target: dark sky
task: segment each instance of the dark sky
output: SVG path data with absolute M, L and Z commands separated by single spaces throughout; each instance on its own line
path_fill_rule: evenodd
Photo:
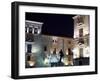
M 73 23 L 74 25 L 72 17 L 75 15 L 69 15 L 65 14 L 67 15 L 61 14 L 54 14 L 40 13 L 32 13 L 26 12 L 26 20 L 36 21 L 39 22 L 43 22 L 44 23 L 42 27 L 42 34 L 49 35 L 59 36 L 68 37 L 73 37 L 73 25 L 74 27 Z

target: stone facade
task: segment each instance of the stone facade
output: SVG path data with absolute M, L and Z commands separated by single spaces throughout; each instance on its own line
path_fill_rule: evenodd
M 54 36 L 46 35 L 41 34 L 42 28 L 43 23 L 34 21 L 26 21 L 25 24 L 26 25 L 25 30 L 25 49 L 26 47 L 25 51 L 26 55 L 25 53 L 26 59 L 25 57 L 26 61 L 25 60 L 26 64 L 26 68 L 35 67 L 47 67 L 51 66 L 49 62 L 48 57 L 49 56 L 54 52 L 58 55 L 60 56 L 60 54 L 61 50 L 63 54 L 63 58 L 59 64 L 58 62 L 58 66 L 62 66 L 75 65 L 89 65 L 89 40 L 90 34 L 89 27 L 90 29 L 89 21 L 89 17 L 88 15 L 84 16 L 86 15 L 78 15 L 73 17 L 74 23 L 74 34 L 73 38 L 65 37 Z
M 86 58 L 87 59 L 89 59 L 89 53 L 90 55 L 89 50 L 89 42 L 90 32 L 89 27 L 90 29 L 89 20 L 89 16 L 87 15 L 78 15 L 73 17 L 74 21 L 74 35 L 73 39 L 74 37 L 75 46 L 73 50 L 75 60 L 76 59 L 81 58 L 81 61 L 83 57 L 84 59 L 83 60 Z M 87 64 L 89 64 L 88 62 L 90 61 L 87 60 Z M 85 63 L 86 64 L 84 61 L 82 62 L 84 62 L 83 65 Z

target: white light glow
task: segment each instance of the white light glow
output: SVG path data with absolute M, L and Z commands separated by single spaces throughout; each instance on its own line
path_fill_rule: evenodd
M 90 54 L 89 50 L 90 52 L 89 47 L 86 47 L 84 51 L 86 51 L 84 53 L 84 57 L 89 57 L 90 55 Z
M 57 40 L 59 38 L 54 36 L 52 38 L 53 40 Z
M 88 30 L 84 30 L 84 35 L 90 34 L 89 33 L 89 31 Z
M 28 61 L 28 62 L 30 66 L 34 66 L 35 64 L 35 62 L 33 61 Z
M 47 64 L 45 65 L 49 64 L 49 59 L 47 58 L 45 58 L 44 63 L 45 64 Z
M 67 58 L 64 58 L 63 61 L 64 65 L 68 65 L 68 61 Z
M 77 53 L 77 49 L 75 48 L 71 51 L 73 51 L 73 53 Z
M 36 45 L 32 45 L 32 53 L 36 53 L 40 51 L 40 47 Z
M 38 29 L 38 34 L 42 33 L 41 32 L 41 29 Z
M 79 52 L 77 48 L 75 48 L 72 50 L 73 54 L 73 58 L 76 58 L 80 56 L 78 54 Z
M 66 50 L 66 55 L 68 55 L 68 50 Z

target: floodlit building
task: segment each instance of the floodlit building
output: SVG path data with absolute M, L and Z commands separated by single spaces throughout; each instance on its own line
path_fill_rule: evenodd
M 89 40 L 90 32 L 89 27 L 90 29 L 89 20 L 89 16 L 87 15 L 78 15 L 73 17 L 74 23 L 74 35 L 73 39 L 74 37 L 75 46 L 73 50 L 74 55 L 74 59 L 76 59 L 75 62 L 76 65 L 88 65 L 89 63 L 89 54 L 90 56 L 89 49 Z
M 49 55 L 47 54 L 52 54 L 56 49 L 56 54 L 58 54 L 59 56 L 61 49 L 64 55 L 63 59 L 62 60 L 63 65 L 73 65 L 73 55 L 72 50 L 74 47 L 74 45 L 73 38 L 65 37 L 51 36 L 46 35 L 42 35 L 43 40 L 44 50 L 46 55 L 45 56 Z M 47 59 L 46 60 L 47 62 Z
M 41 59 L 40 60 L 40 61 L 44 59 L 42 59 L 37 56 L 41 56 L 41 47 L 42 49 L 41 42 L 41 38 L 40 40 L 41 35 L 41 31 L 43 23 L 34 21 L 30 21 L 26 20 L 25 23 L 25 63 L 26 61 L 25 65 L 26 63 L 26 68 L 33 67 L 37 64 L 41 62 L 37 62 L 37 58 Z
M 73 38 L 65 37 L 56 36 L 46 35 L 41 34 L 42 28 L 43 23 L 42 22 L 30 21 L 26 20 L 25 23 L 25 56 L 26 68 L 37 67 L 48 67 L 52 66 L 50 64 L 50 59 L 48 57 L 54 53 L 58 55 L 58 56 L 62 56 L 60 55 L 62 51 L 62 55 L 63 53 L 62 58 L 58 63 L 57 66 L 61 66 L 78 65 L 89 65 L 89 54 L 90 56 L 89 49 L 89 40 L 90 32 L 89 27 L 90 29 L 89 20 L 89 16 L 87 15 L 78 15 L 73 17 L 74 23 L 74 33 Z

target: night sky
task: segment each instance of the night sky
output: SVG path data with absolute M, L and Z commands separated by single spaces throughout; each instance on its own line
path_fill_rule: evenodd
M 54 14 L 40 13 L 31 13 L 27 12 L 26 15 L 26 20 L 36 21 L 39 22 L 43 22 L 44 23 L 42 27 L 42 34 L 47 35 L 60 36 L 67 37 L 71 37 L 72 39 L 73 35 L 73 31 L 75 31 L 73 29 L 74 25 L 72 17 L 76 15 L 69 15 L 65 14 L 67 15 L 61 14 Z

